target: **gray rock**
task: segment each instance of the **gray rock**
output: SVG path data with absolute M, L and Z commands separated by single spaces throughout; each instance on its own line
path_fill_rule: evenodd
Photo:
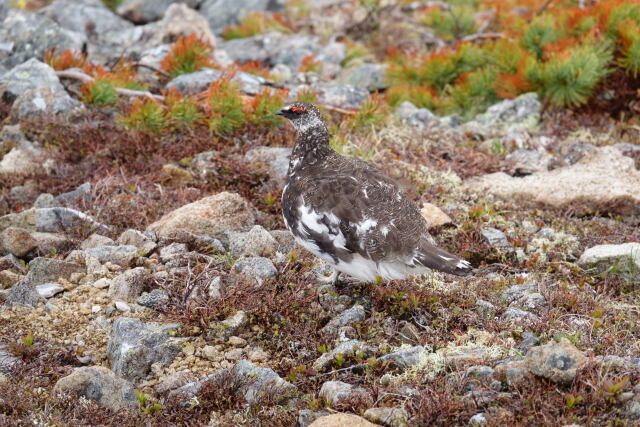
M 500 125 L 518 125 L 526 128 L 530 128 L 535 126 L 539 123 L 542 107 L 537 94 L 533 92 L 518 96 L 517 98 L 504 100 L 488 108 L 486 112 L 477 116 L 474 121 L 488 128 L 494 127 Z
M 525 357 L 525 362 L 527 367 L 532 374 L 546 378 L 557 383 L 571 383 L 580 369 L 586 365 L 587 361 L 587 357 L 570 342 L 566 338 L 562 338 L 559 342 L 551 341 L 544 345 L 530 348 Z
M 22 257 L 24 256 L 34 249 L 38 247 L 38 243 L 37 241 L 28 230 L 16 227 L 9 227 L 0 232 L 0 249 L 4 249 L 5 251 L 18 257 Z
M 160 258 L 163 263 L 167 263 L 175 260 L 178 258 L 184 257 L 188 252 L 188 248 L 186 244 L 182 243 L 171 243 L 171 244 L 160 249 L 159 254 Z
M 524 361 L 520 358 L 510 358 L 497 363 L 494 370 L 493 377 L 499 381 L 509 386 L 514 386 L 523 382 L 523 381 L 531 376 Z
M 11 117 L 17 120 L 43 118 L 51 116 L 56 116 L 68 120 L 73 120 L 81 116 L 85 109 L 84 104 L 68 95 L 65 91 L 55 91 L 48 87 L 40 87 L 27 90 L 17 97 L 12 106 Z
M 234 315 L 227 318 L 222 322 L 223 327 L 225 328 L 225 332 L 229 335 L 233 335 L 240 331 L 244 327 L 245 327 L 248 321 L 248 317 L 244 311 L 238 310 Z
M 56 94 L 61 94 L 66 93 L 53 69 L 48 65 L 34 58 L 33 58 L 15 67 L 5 74 L 0 79 L 0 98 L 6 103 L 12 103 L 17 98 L 29 90 L 39 88 L 46 87 Z
M 4 20 L 7 16 L 9 12 L 9 7 L 6 2 L 6 0 L 0 0 L 0 22 L 4 21 Z
M 536 315 L 527 311 L 521 309 L 510 307 L 503 314 L 501 318 L 506 321 L 514 321 L 535 322 L 541 319 Z
M 0 373 L 9 372 L 13 368 L 19 364 L 21 360 L 12 354 L 5 344 L 0 344 Z
M 217 33 L 224 29 L 228 25 L 233 25 L 238 23 L 247 13 L 255 11 L 272 12 L 277 12 L 283 9 L 285 5 L 282 0 L 237 0 L 231 3 L 224 0 L 202 0 L 200 8 L 200 13 L 207 19 L 212 30 Z
M 193 95 L 197 94 L 205 90 L 214 82 L 220 79 L 223 75 L 222 71 L 205 67 L 195 72 L 181 75 L 170 81 L 167 85 L 168 88 L 175 88 L 184 94 Z M 275 83 L 260 76 L 240 71 L 233 76 L 231 81 L 237 84 L 238 88 L 247 94 L 254 95 L 260 93 L 266 87 L 273 86 Z
M 97 248 L 102 246 L 109 245 L 113 246 L 115 243 L 111 238 L 101 235 L 97 233 L 93 233 L 86 239 L 81 243 L 81 249 L 86 250 L 92 248 Z
M 510 164 L 510 174 L 520 176 L 533 174 L 534 172 L 547 171 L 553 158 L 550 154 L 541 151 L 526 149 L 519 149 L 510 153 L 505 157 L 505 161 Z
M 126 268 L 133 264 L 134 260 L 138 258 L 138 250 L 135 246 L 129 245 L 119 245 L 117 246 L 109 245 L 100 246 L 86 249 L 85 253 L 98 259 L 99 263 L 105 263 L 109 262 Z
M 118 238 L 118 243 L 122 245 L 132 245 L 136 247 L 138 251 L 141 256 L 147 256 L 156 249 L 157 245 L 155 241 L 152 233 L 143 233 L 137 230 L 129 229 L 122 233 Z
M 247 257 L 245 258 L 241 258 L 236 261 L 233 267 L 234 271 L 249 279 L 255 280 L 259 286 L 266 280 L 268 280 L 276 278 L 278 273 L 277 270 L 270 259 L 262 257 Z
M 80 51 L 87 40 L 84 34 L 64 29 L 52 20 L 38 14 L 28 13 L 12 10 L 0 27 L 0 45 L 4 45 L 8 48 L 10 56 L 3 60 L 2 49 L 0 49 L 0 59 L 6 67 L 11 68 L 31 59 L 43 59 L 45 52 L 55 48 L 58 53 L 68 49 Z
M 357 304 L 352 307 L 342 312 L 330 320 L 320 331 L 327 334 L 336 334 L 341 327 L 346 326 L 352 323 L 357 322 L 364 320 L 365 316 L 365 308 L 361 305 Z
M 539 312 L 548 307 L 547 301 L 542 294 L 535 292 L 531 293 L 528 293 L 523 296 L 517 300 L 512 302 L 510 305 L 511 308 L 520 308 L 527 311 L 535 312 Z
M 367 63 L 363 63 L 343 70 L 340 74 L 337 79 L 341 83 L 365 89 L 371 92 L 387 88 L 386 75 L 387 64 Z
M 618 274 L 640 284 L 640 243 L 625 243 L 614 245 L 598 245 L 585 250 L 578 261 L 578 265 L 585 268 L 594 268 L 595 271 L 601 271 L 613 270 Z
M 60 205 L 55 199 L 54 195 L 47 193 L 43 193 L 38 196 L 38 198 L 34 201 L 33 206 L 35 208 L 42 208 L 59 207 Z
M 407 426 L 408 424 L 409 415 L 405 409 L 400 407 L 381 407 L 377 408 L 368 408 L 363 415 L 366 419 L 374 423 L 390 427 L 400 427 Z
M 348 85 L 336 85 L 334 84 L 322 86 L 317 89 L 317 99 L 319 103 L 331 106 L 342 108 L 358 109 L 363 102 L 369 97 L 369 93 L 367 90 Z
M 392 353 L 385 354 L 385 355 L 378 358 L 383 361 L 390 360 L 393 364 L 401 369 L 406 369 L 411 367 L 417 365 L 427 352 L 425 348 L 421 346 L 415 346 L 396 351 Z
M 175 372 L 169 375 L 162 377 L 158 380 L 158 383 L 155 387 L 155 391 L 160 394 L 163 394 L 176 389 L 185 385 L 193 382 L 198 380 L 193 373 L 186 370 L 182 371 Z
M 512 302 L 522 297 L 531 292 L 535 292 L 538 288 L 536 284 L 531 282 L 518 285 L 513 285 L 501 293 L 501 298 L 509 302 Z
M 41 285 L 36 286 L 36 290 L 41 297 L 46 298 L 50 298 L 63 291 L 65 287 L 58 283 L 46 283 Z
M 292 251 L 296 247 L 296 243 L 294 238 L 292 234 L 287 230 L 273 230 L 269 232 L 275 238 L 278 243 L 278 252 L 283 254 L 287 254 Z
M 129 301 L 134 302 L 140 295 L 144 286 L 144 278 L 148 275 L 147 270 L 143 267 L 138 267 L 127 271 L 126 271 L 115 278 L 110 285 L 108 293 L 112 299 Z
M 142 306 L 157 309 L 164 307 L 169 301 L 169 297 L 165 290 L 161 289 L 155 289 L 147 294 L 141 296 L 137 299 L 137 303 Z
M 115 301 L 114 305 L 117 310 L 121 312 L 130 312 L 131 310 L 131 308 L 126 302 L 122 301 Z
M 89 216 L 79 211 L 70 208 L 56 207 L 51 208 L 41 208 L 35 210 L 35 223 L 37 231 L 59 233 L 79 232 L 87 229 L 105 233 L 109 232 L 111 228 L 106 225 L 99 223 Z
M 114 373 L 132 381 L 139 381 L 145 379 L 150 371 L 152 364 L 156 363 L 160 366 L 165 366 L 171 363 L 181 349 L 179 340 L 171 337 L 170 333 L 179 328 L 179 324 L 171 324 L 145 323 L 138 319 L 121 317 L 114 321 L 108 343 L 107 354 Z
M 484 413 L 481 412 L 474 415 L 469 419 L 469 425 L 472 426 L 478 426 L 485 425 L 487 422 L 486 418 Z
M 117 13 L 126 19 L 136 24 L 143 24 L 161 19 L 171 4 L 176 3 L 183 3 L 194 10 L 200 5 L 200 0 L 125 0 L 117 9 Z
M 272 147 L 262 146 L 260 147 L 253 148 L 246 153 L 245 158 L 246 162 L 253 166 L 260 166 L 264 165 L 269 173 L 269 177 L 278 184 L 279 188 L 283 188 L 287 175 L 289 164 L 289 159 L 292 149 L 287 147 Z
M 58 380 L 53 389 L 54 394 L 68 394 L 73 395 L 80 394 L 88 399 L 96 401 L 99 405 L 113 411 L 119 411 L 127 409 L 133 409 L 138 407 L 134 388 L 129 382 L 117 377 L 111 370 L 101 366 L 92 366 L 75 368 L 71 374 Z
M 10 288 L 7 298 L 7 304 L 10 306 L 14 304 L 30 305 L 36 307 L 40 302 L 44 302 L 44 300 L 37 291 L 35 286 L 30 282 L 28 277 L 26 277 Z
M 74 190 L 56 196 L 55 200 L 65 206 L 73 203 L 90 202 L 92 199 L 92 194 L 91 185 L 88 181 L 79 186 Z
M 492 375 L 494 370 L 491 367 L 482 365 L 476 365 L 468 367 L 466 371 L 466 375 L 469 376 L 479 378 L 486 378 Z
M 337 345 L 332 351 L 322 354 L 313 364 L 313 368 L 318 371 L 323 371 L 331 365 L 336 356 L 340 355 L 344 356 L 350 354 L 363 352 L 365 356 L 369 354 L 373 353 L 373 349 L 364 342 L 356 340 L 348 340 Z
M 438 117 L 426 108 L 418 108 L 409 101 L 405 101 L 397 107 L 394 114 L 402 121 L 418 129 L 423 129 L 438 122 Z
M 122 33 L 132 28 L 133 25 L 115 14 L 109 9 L 99 0 L 57 0 L 48 6 L 40 10 L 39 14 L 47 17 L 58 23 L 62 27 L 78 33 L 90 35 L 94 34 L 104 36 L 110 33 Z
M 625 409 L 625 414 L 627 418 L 634 420 L 640 420 L 640 402 L 635 400 L 631 400 L 626 404 Z
M 229 249 L 234 257 L 248 256 L 257 257 L 265 256 L 266 257 L 273 256 L 277 250 L 278 244 L 274 237 L 266 230 L 262 226 L 256 225 L 249 232 L 237 233 L 231 233 L 229 236 Z
M 232 373 L 235 377 L 246 381 L 246 385 L 239 390 L 248 404 L 252 406 L 259 404 L 263 399 L 276 397 L 276 400 L 281 401 L 286 399 L 292 395 L 296 390 L 295 386 L 279 377 L 271 368 L 259 367 L 245 360 L 241 360 L 232 368 Z
M 0 271 L 5 270 L 11 270 L 22 273 L 26 273 L 27 270 L 23 262 L 13 255 L 9 254 L 2 257 L 0 257 Z
M 29 262 L 29 268 L 30 270 L 27 277 L 33 286 L 55 282 L 60 279 L 69 280 L 74 273 L 80 273 L 85 271 L 84 267 L 76 263 L 41 257 L 38 257 Z
M 479 312 L 481 316 L 485 317 L 489 317 L 493 315 L 495 313 L 496 309 L 495 305 L 487 301 L 481 299 L 477 299 L 479 300 L 476 300 L 475 309 Z
M 335 407 L 347 401 L 355 398 L 356 399 L 371 400 L 371 393 L 367 390 L 363 388 L 354 386 L 350 384 L 340 381 L 326 381 L 322 386 L 319 393 L 319 397 L 325 400 L 331 407 Z
M 503 248 L 510 247 L 509 242 L 506 236 L 502 231 L 492 227 L 484 227 L 481 232 L 483 236 L 490 245 L 494 247 Z

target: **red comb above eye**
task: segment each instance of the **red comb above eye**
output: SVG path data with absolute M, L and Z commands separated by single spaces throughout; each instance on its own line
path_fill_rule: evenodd
M 292 106 L 291 111 L 298 112 L 304 112 L 305 110 L 304 108 L 300 107 L 293 107 Z

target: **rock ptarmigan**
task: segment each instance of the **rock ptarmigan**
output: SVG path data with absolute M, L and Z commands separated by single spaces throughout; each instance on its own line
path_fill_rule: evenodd
M 336 281 L 340 272 L 362 281 L 403 279 L 409 276 L 425 273 L 431 269 L 464 276 L 472 271 L 470 263 L 437 247 L 429 233 L 426 220 L 421 216 L 418 206 L 391 180 L 375 167 L 361 159 L 343 156 L 334 151 L 329 144 L 330 136 L 318 107 L 308 103 L 297 102 L 283 108 L 277 114 L 289 119 L 298 133 L 290 160 L 287 179 L 282 196 L 282 206 L 285 223 L 299 244 L 331 265 L 335 270 L 330 280 Z

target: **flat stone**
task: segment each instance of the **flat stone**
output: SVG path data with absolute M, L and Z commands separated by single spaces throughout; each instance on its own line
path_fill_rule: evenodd
M 598 245 L 585 250 L 578 261 L 578 265 L 585 268 L 593 268 L 597 271 L 601 272 L 614 267 L 616 274 L 628 277 L 635 281 L 640 282 L 640 243 L 625 243 L 614 245 Z
M 39 257 L 32 260 L 29 264 L 29 270 L 28 277 L 31 284 L 35 286 L 47 283 L 53 283 L 61 279 L 69 280 L 74 273 L 85 272 L 84 268 L 80 264 L 47 258 Z
M 635 167 L 633 159 L 622 155 L 618 149 L 606 146 L 598 148 L 573 165 L 552 170 L 539 172 L 523 177 L 513 177 L 501 172 L 491 174 L 467 180 L 467 187 L 478 192 L 487 192 L 508 201 L 515 201 L 525 206 L 534 208 L 571 209 L 578 215 L 608 212 L 623 215 L 640 215 L 640 173 Z
M 424 203 L 421 209 L 421 213 L 422 217 L 426 220 L 429 225 L 429 228 L 436 227 L 452 223 L 451 218 L 438 207 L 430 203 Z
M 319 393 L 319 397 L 325 400 L 331 407 L 335 407 L 351 399 L 358 398 L 365 400 L 371 400 L 371 395 L 369 391 L 363 388 L 354 386 L 350 384 L 340 381 L 326 381 L 322 386 Z
M 234 263 L 233 270 L 250 280 L 254 280 L 260 286 L 264 281 L 276 278 L 278 273 L 273 263 L 269 258 L 261 257 L 248 257 L 244 258 L 240 258 Z
M 59 293 L 64 291 L 64 286 L 58 283 L 46 283 L 41 285 L 36 286 L 36 290 L 41 297 L 46 298 L 50 298 L 54 296 Z
M 390 361 L 396 366 L 401 369 L 406 369 L 418 364 L 422 358 L 427 352 L 425 348 L 421 346 L 415 346 L 396 351 L 391 353 L 386 354 L 380 357 L 379 360 L 384 361 Z
M 234 257 L 248 256 L 251 257 L 268 257 L 274 255 L 278 247 L 278 243 L 272 235 L 260 225 L 254 225 L 249 232 L 237 233 L 231 233 L 229 236 L 229 249 Z
M 319 417 L 308 426 L 311 427 L 376 427 L 377 425 L 372 423 L 361 417 L 356 415 L 343 413 L 338 413 Z
M 330 320 L 321 330 L 321 332 L 329 334 L 336 334 L 339 328 L 346 326 L 352 323 L 357 322 L 364 320 L 366 314 L 363 306 L 357 304 L 352 307 L 342 312 Z

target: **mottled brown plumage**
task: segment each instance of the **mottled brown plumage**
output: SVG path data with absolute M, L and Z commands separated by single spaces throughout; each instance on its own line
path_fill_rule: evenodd
M 311 104 L 295 103 L 282 110 L 281 114 L 289 119 L 299 132 L 290 161 L 287 181 L 282 199 L 285 222 L 300 244 L 332 265 L 336 270 L 366 281 L 374 280 L 378 277 L 385 279 L 399 279 L 426 272 L 428 268 L 461 275 L 471 272 L 469 263 L 437 247 L 417 206 L 395 183 L 370 164 L 357 158 L 342 156 L 329 147 L 329 134 L 317 108 Z

